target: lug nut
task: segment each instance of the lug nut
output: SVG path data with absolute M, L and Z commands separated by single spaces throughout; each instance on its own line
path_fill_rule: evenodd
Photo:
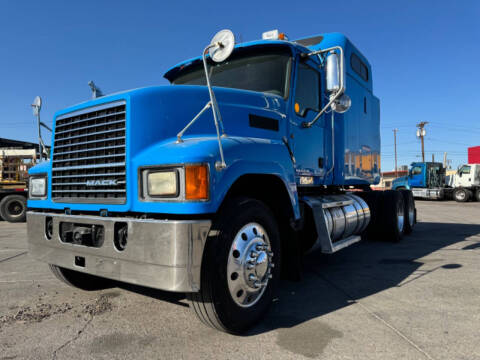
M 250 257 L 253 258 L 257 258 L 258 257 L 258 253 L 254 251 L 251 251 Z
M 258 279 L 257 276 L 253 275 L 255 274 L 250 274 L 249 276 L 249 280 L 255 282 L 257 282 Z
M 267 253 L 269 257 L 273 257 L 273 252 L 272 251 L 268 251 Z
M 268 246 L 265 244 L 259 244 L 256 246 L 256 250 L 259 251 L 263 251 L 268 249 Z
M 274 268 L 275 267 L 274 263 L 269 263 L 268 266 L 270 268 Z
M 247 266 L 247 270 L 252 270 L 255 266 L 255 264 L 249 262 Z

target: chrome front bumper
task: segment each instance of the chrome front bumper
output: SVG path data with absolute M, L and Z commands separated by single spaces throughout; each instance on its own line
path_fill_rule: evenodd
M 54 213 L 44 213 L 29 211 L 27 217 L 29 252 L 32 257 L 43 262 L 86 273 L 124 282 L 170 291 L 181 292 L 197 292 L 200 288 L 200 278 L 202 257 L 206 239 L 212 222 L 208 220 L 179 221 L 173 220 L 146 220 L 130 218 L 113 218 L 94 216 L 62 215 Z M 59 222 L 104 225 L 105 237 L 102 246 L 97 248 L 61 242 L 59 234 Z M 120 252 L 114 246 L 114 226 L 116 222 L 128 223 L 128 242 L 125 250 Z M 49 241 L 45 234 L 46 217 L 53 217 L 53 233 Z M 75 266 L 75 256 L 82 256 L 85 260 L 85 267 Z

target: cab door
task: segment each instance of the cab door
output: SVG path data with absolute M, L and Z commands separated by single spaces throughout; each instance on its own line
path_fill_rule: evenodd
M 472 184 L 472 170 L 470 165 L 463 165 L 458 171 L 458 180 L 456 186 L 459 187 L 470 187 Z
M 425 187 L 425 166 L 423 165 L 416 165 L 411 168 L 409 178 L 410 176 L 409 183 L 410 187 Z
M 324 140 L 324 115 L 310 128 L 301 127 L 303 123 L 312 121 L 321 109 L 322 103 L 322 78 L 318 63 L 310 60 L 303 61 L 299 60 L 296 67 L 294 84 L 292 98 L 292 106 L 293 110 L 290 113 L 290 141 L 296 161 L 295 165 L 297 178 L 297 181 L 300 175 L 313 176 L 316 184 L 323 183 L 326 165 Z

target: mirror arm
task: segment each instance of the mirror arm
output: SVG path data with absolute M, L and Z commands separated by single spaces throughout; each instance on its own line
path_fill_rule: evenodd
M 209 101 L 199 113 L 177 134 L 177 143 L 179 143 L 183 142 L 182 136 L 188 129 L 207 109 L 211 107 L 211 102 Z
M 219 122 L 222 129 L 222 135 L 225 135 L 223 131 L 223 123 L 216 99 L 211 85 L 208 70 L 206 58 L 206 54 L 210 48 L 215 47 L 221 47 L 221 44 L 217 42 L 213 44 L 208 45 L 203 51 L 202 56 L 205 73 L 207 85 L 210 97 L 210 101 L 212 109 L 213 116 L 216 129 L 220 158 L 220 163 L 216 165 L 217 170 L 220 170 L 226 168 L 226 163 L 224 157 L 219 126 Z
M 340 65 L 340 88 L 334 96 L 331 96 L 329 101 L 326 106 L 322 108 L 322 109 L 315 117 L 312 121 L 308 122 L 303 122 L 302 125 L 303 128 L 310 128 L 328 109 L 345 91 L 344 76 L 344 54 L 342 46 L 335 46 L 327 49 L 314 51 L 303 56 L 321 55 L 328 52 L 338 50 L 340 54 L 340 60 L 341 58 Z

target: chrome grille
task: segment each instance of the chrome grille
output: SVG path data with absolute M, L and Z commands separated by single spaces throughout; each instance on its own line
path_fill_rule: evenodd
M 118 204 L 124 203 L 126 199 L 126 149 L 125 145 L 126 123 L 126 106 L 125 101 L 119 101 L 71 113 L 57 117 L 55 124 L 55 132 L 52 162 L 52 200 L 58 202 L 81 203 L 95 203 Z

